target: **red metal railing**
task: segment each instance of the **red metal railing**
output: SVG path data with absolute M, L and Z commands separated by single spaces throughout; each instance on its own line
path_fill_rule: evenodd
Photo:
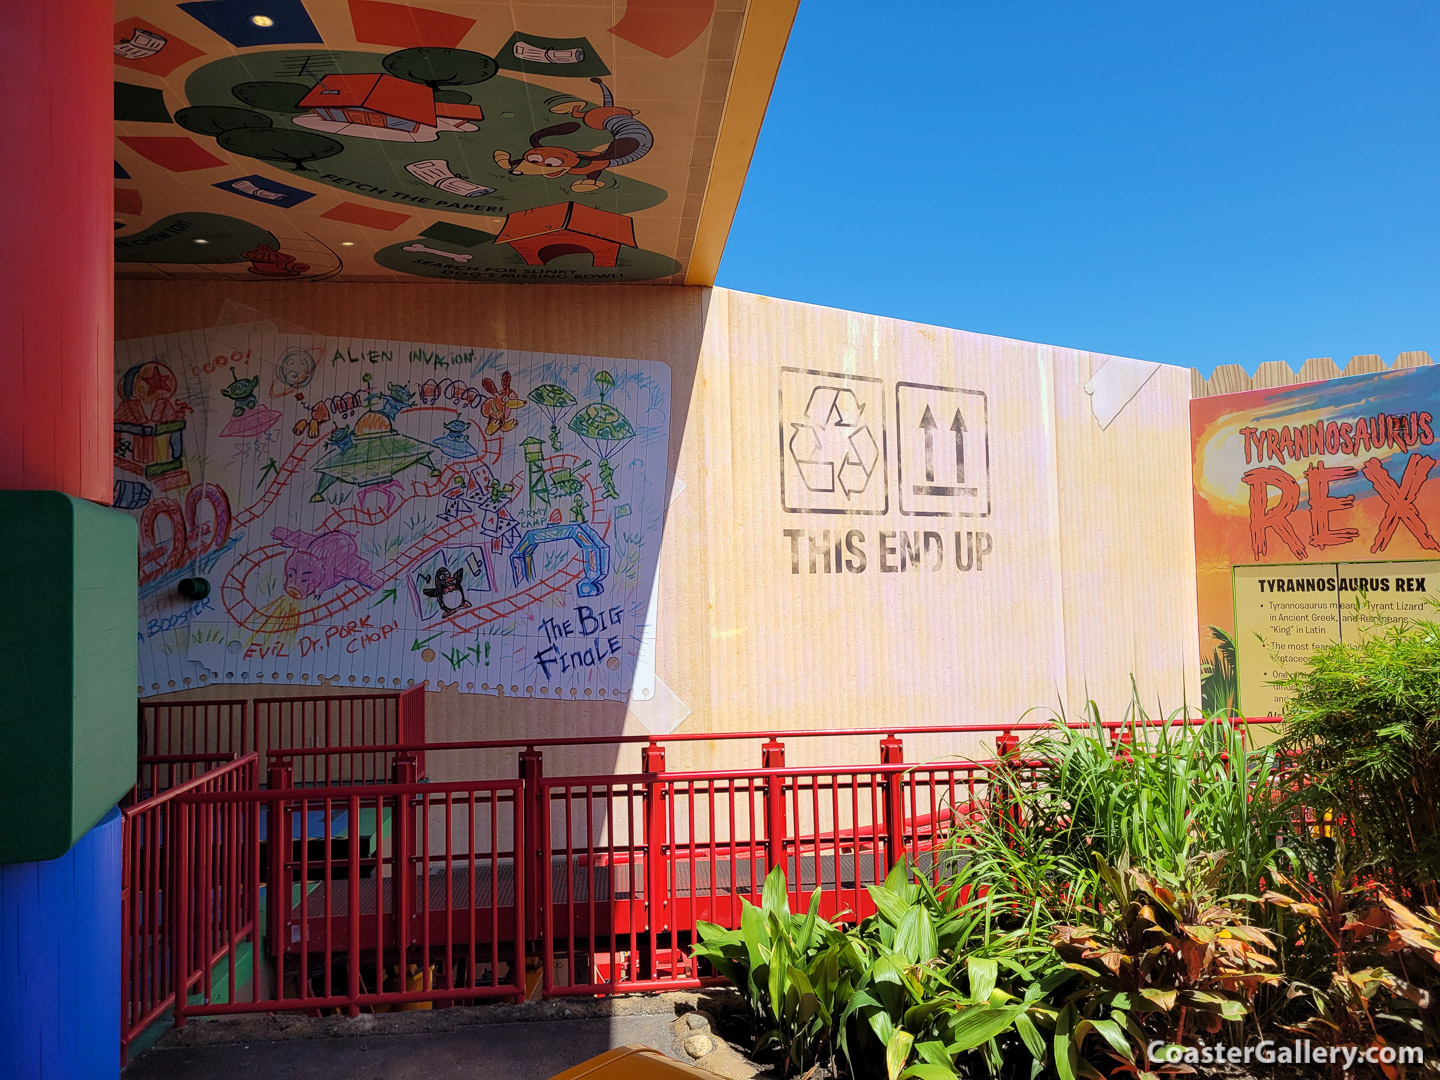
M 401 760 L 393 783 L 307 789 L 290 787 L 282 765 L 272 770 L 269 791 L 188 795 L 177 803 L 181 930 L 185 936 L 176 952 L 183 962 L 176 982 L 186 990 L 174 1007 L 177 1025 L 192 1016 L 247 1012 L 385 1009 L 420 1002 L 468 1002 L 524 995 L 524 937 L 515 930 L 525 903 L 523 874 L 516 873 L 517 853 L 524 853 L 524 815 L 518 813 L 520 781 L 418 784 L 413 762 Z M 260 822 L 241 852 L 222 868 L 207 864 L 203 840 L 218 818 Z M 264 912 L 263 923 L 241 921 L 232 911 L 220 882 L 238 882 L 247 906 Z M 232 978 L 216 981 L 214 955 Z M 233 978 L 237 970 L 251 972 L 248 981 Z
M 820 914 L 830 920 L 855 920 L 875 911 L 867 887 L 881 882 L 901 856 L 937 881 L 943 875 L 943 852 L 953 824 L 982 807 L 994 761 L 909 766 L 899 759 L 896 739 L 886 749 L 889 763 L 852 767 L 785 767 L 781 745 L 766 745 L 763 769 L 684 772 L 657 771 L 630 775 L 546 778 L 539 782 L 542 887 L 541 960 L 546 995 L 593 994 L 697 987 L 706 984 L 688 952 L 698 920 L 738 927 L 742 897 L 756 904 L 769 869 L 784 866 L 793 909 L 806 909 L 812 891 L 821 890 Z
M 766 743 L 779 740 L 822 739 L 881 736 L 887 739 L 917 735 L 993 736 L 999 753 L 1016 744 L 1022 735 L 1054 729 L 1054 723 L 1035 721 L 1000 725 L 974 724 L 911 726 L 896 725 L 850 728 L 723 732 L 690 732 L 648 735 L 622 735 L 429 742 L 422 739 L 367 745 L 348 745 L 332 748 L 317 744 L 272 750 L 272 756 L 293 765 L 298 783 L 322 783 L 338 774 L 338 762 L 345 762 L 356 776 L 383 778 L 397 754 L 421 758 L 430 753 L 516 750 L 519 769 L 525 768 L 525 760 L 538 761 L 546 749 L 637 745 L 659 747 L 675 744 L 745 741 Z M 1200 720 L 1130 722 L 1105 720 L 1099 727 L 1121 742 L 1128 729 L 1156 729 L 1181 723 L 1197 726 Z M 1242 726 L 1272 722 L 1271 717 L 1251 720 L 1238 719 L 1232 722 Z M 1074 721 L 1066 726 L 1075 730 L 1091 729 L 1097 725 Z
M 175 913 L 178 896 L 175 858 L 175 810 L 179 799 L 192 794 L 213 794 L 253 790 L 256 784 L 257 756 L 252 752 L 122 809 L 122 892 L 121 1055 L 124 1062 L 130 1042 L 175 1003 L 174 967 L 180 926 Z M 234 835 L 213 827 L 206 830 L 206 860 L 223 863 L 236 849 Z M 236 913 L 241 919 L 254 915 L 242 907 Z
M 777 735 L 762 743 L 760 769 L 666 772 L 662 740 L 646 740 L 640 774 L 545 778 L 538 760 L 520 762 L 540 841 L 537 861 L 541 882 L 536 893 L 545 994 L 554 996 L 700 987 L 707 982 L 689 954 L 697 920 L 738 927 L 742 897 L 757 904 L 765 875 L 774 866 L 784 866 L 793 910 L 804 910 L 813 891 L 820 890 L 820 914 L 832 920 L 858 920 L 874 911 L 867 887 L 879 883 L 902 857 L 937 883 L 944 874 L 947 846 L 966 823 L 987 810 L 999 759 L 905 764 L 902 739 L 911 729 L 881 728 L 879 765 L 840 767 L 787 767 L 785 746 Z M 1014 782 L 1035 783 L 1043 769 L 1012 756 L 1019 739 L 1012 732 L 1050 728 L 1040 724 L 990 730 Z M 1119 754 L 1145 734 L 1135 724 L 1104 724 Z M 977 724 L 953 729 L 973 733 Z
M 169 756 L 185 754 L 244 754 L 256 749 L 253 726 L 249 719 L 249 703 L 242 698 L 199 702 L 156 703 L 141 701 L 139 705 L 139 752 L 141 756 Z
M 398 692 L 370 692 L 317 696 L 278 696 L 198 702 L 165 703 L 141 702 L 139 708 L 140 753 L 142 758 L 163 757 L 173 761 L 182 755 L 238 754 L 254 750 L 261 754 L 261 774 L 267 773 L 271 755 L 295 749 L 308 749 L 323 755 L 306 759 L 296 773 L 296 784 L 374 783 L 389 779 L 396 754 L 372 749 L 397 744 L 422 748 L 425 741 L 425 684 Z M 423 750 L 411 753 L 422 777 L 426 774 Z
M 957 828 L 988 805 L 995 760 L 906 763 L 901 735 L 988 735 L 1023 781 L 1034 772 L 1012 756 L 1020 732 L 1048 729 L 1036 724 L 708 734 L 276 748 L 264 791 L 186 791 L 177 799 L 170 846 L 178 867 L 174 985 L 182 986 L 175 1017 L 254 1011 L 390 1008 L 420 1002 L 459 1002 L 523 994 L 526 942 L 536 942 L 546 995 L 596 994 L 702 985 L 703 974 L 688 955 L 697 919 L 738 926 L 742 898 L 756 900 L 768 869 L 784 865 L 796 909 L 818 888 L 827 918 L 859 918 L 873 910 L 868 892 L 902 856 L 937 880 L 944 872 L 943 855 Z M 414 757 L 424 752 L 516 749 L 515 780 L 419 784 Z M 546 777 L 542 747 L 644 743 L 637 774 Z M 666 744 L 700 740 L 761 739 L 758 770 L 667 771 Z M 875 764 L 788 766 L 785 739 L 883 734 Z M 277 728 L 277 739 L 363 739 L 386 725 L 336 727 L 319 708 Z M 1131 724 L 1104 724 L 1119 754 L 1146 736 Z M 345 758 L 356 785 L 297 786 L 333 777 L 336 758 Z
M 393 752 L 374 752 L 377 747 L 407 743 L 420 775 L 425 775 L 424 684 L 396 694 L 363 693 L 305 697 L 260 697 L 254 700 L 255 728 L 270 755 L 289 750 L 310 749 L 322 752 L 302 759 L 294 774 L 296 784 L 374 783 L 389 780 L 396 759 Z
M 121 806 L 130 806 L 196 778 L 223 764 L 234 761 L 241 755 L 237 752 L 152 755 L 140 756 L 137 760 L 137 784 L 122 800 Z

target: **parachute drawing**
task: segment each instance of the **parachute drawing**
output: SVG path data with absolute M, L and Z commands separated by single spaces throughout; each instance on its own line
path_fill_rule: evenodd
M 602 499 L 619 498 L 615 485 L 611 459 L 637 434 L 629 420 L 612 405 L 600 402 L 586 406 L 572 417 L 568 426 L 580 439 L 582 443 L 599 461 L 598 468 L 603 487 Z
M 543 384 L 531 389 L 528 401 L 538 406 L 550 422 L 550 443 L 553 450 L 559 453 L 563 448 L 560 441 L 559 419 L 564 413 L 576 404 L 576 398 L 564 387 L 554 384 Z

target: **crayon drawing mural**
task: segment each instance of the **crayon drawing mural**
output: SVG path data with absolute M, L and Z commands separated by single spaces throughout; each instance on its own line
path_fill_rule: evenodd
M 140 535 L 140 694 L 146 695 L 216 682 L 313 684 L 326 679 L 357 686 L 457 685 L 461 691 L 573 699 L 626 698 L 645 677 L 641 657 L 662 532 L 669 438 L 670 369 L 659 363 L 409 343 L 281 335 L 257 324 L 124 342 L 117 346 L 114 504 L 136 516 Z
M 402 280 L 420 277 L 465 281 L 562 282 L 682 282 L 705 194 L 746 4 L 732 0 L 645 0 L 485 5 L 449 0 L 410 4 L 367 0 L 264 0 L 242 5 L 223 0 L 120 0 L 114 31 L 116 252 L 121 276 L 218 276 L 241 280 Z
M 1326 643 L 1359 640 L 1407 618 L 1432 617 L 1440 594 L 1440 490 L 1433 475 L 1440 452 L 1435 445 L 1440 429 L 1440 369 L 1426 367 L 1199 399 L 1191 401 L 1196 549 L 1204 708 L 1238 708 L 1250 716 L 1277 715 L 1283 702 L 1274 683 Z

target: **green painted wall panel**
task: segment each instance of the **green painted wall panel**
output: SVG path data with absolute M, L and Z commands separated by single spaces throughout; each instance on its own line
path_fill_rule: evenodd
M 137 590 L 136 527 L 129 515 L 56 492 L 0 491 L 0 863 L 58 858 L 99 821 L 135 781 L 135 729 Z

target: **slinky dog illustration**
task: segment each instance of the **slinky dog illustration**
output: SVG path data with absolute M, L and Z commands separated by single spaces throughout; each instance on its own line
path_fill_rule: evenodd
M 544 140 L 581 131 L 581 123 L 568 122 L 541 129 L 530 136 L 531 148 L 516 162 L 506 150 L 495 150 L 493 159 L 513 176 L 536 175 L 555 178 L 570 174 L 580 177 L 570 185 L 571 192 L 589 192 L 607 186 L 600 177 L 607 169 L 632 163 L 645 156 L 654 146 L 653 134 L 648 127 L 637 119 L 634 111 L 615 106 L 612 93 L 599 78 L 591 78 L 602 90 L 602 104 L 597 106 L 581 101 L 566 101 L 551 107 L 551 111 L 576 117 L 587 127 L 605 131 L 612 137 L 608 145 L 589 151 L 577 151 L 564 147 L 545 144 Z

